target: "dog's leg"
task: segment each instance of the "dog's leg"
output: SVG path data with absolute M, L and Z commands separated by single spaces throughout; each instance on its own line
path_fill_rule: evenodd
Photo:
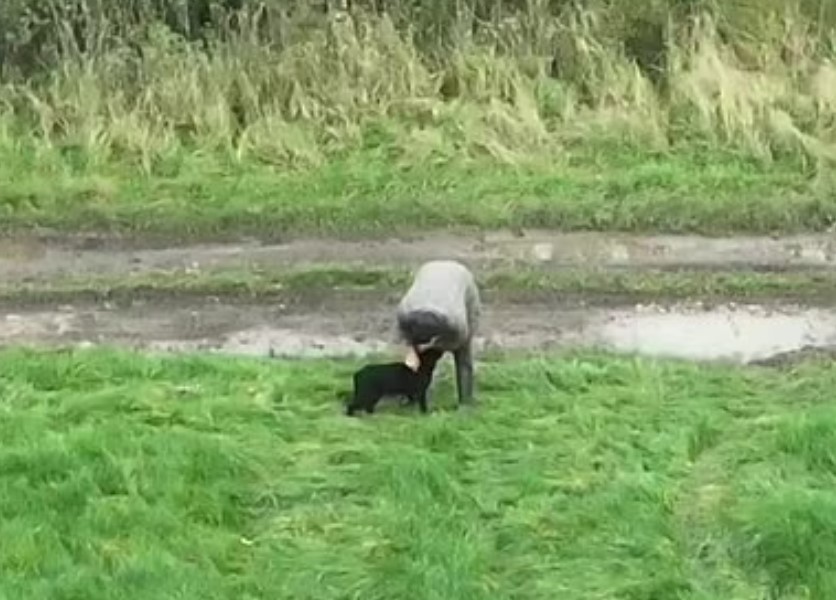
M 417 402 L 418 402 L 421 413 L 425 414 L 428 412 L 427 399 L 427 394 L 426 389 L 418 394 Z
M 360 405 L 358 404 L 356 395 L 351 393 L 342 393 L 337 396 L 344 402 L 345 410 L 345 414 L 348 416 L 354 416 L 357 409 Z
M 375 412 L 377 404 L 382 398 L 382 394 L 378 393 L 374 393 L 376 394 L 372 397 L 368 398 L 364 405 L 365 409 L 368 414 L 372 414 Z

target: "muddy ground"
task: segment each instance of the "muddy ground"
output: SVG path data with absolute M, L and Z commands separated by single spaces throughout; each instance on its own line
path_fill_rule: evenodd
M 206 351 L 259 356 L 361 356 L 373 353 L 397 353 L 391 322 L 394 307 L 390 304 L 360 304 L 335 297 L 307 308 L 212 301 L 187 301 L 135 302 L 129 306 L 114 307 L 103 304 L 82 304 L 10 310 L 0 308 L 0 343 L 51 346 L 103 344 L 166 351 Z M 790 306 L 722 306 L 709 308 L 694 303 L 613 308 L 585 308 L 547 304 L 527 304 L 488 306 L 477 342 L 478 349 L 536 350 L 587 347 L 697 360 L 718 360 L 742 363 L 761 360 L 806 348 L 836 348 L 836 310 Z
M 316 265 L 411 266 L 432 258 L 458 258 L 475 269 L 520 264 L 546 269 L 570 267 L 653 268 L 702 268 L 736 270 L 834 269 L 836 238 L 829 236 L 718 239 L 663 236 L 650 237 L 529 232 L 521 236 L 501 233 L 468 237 L 437 235 L 414 239 L 367 242 L 301 240 L 284 244 L 262 245 L 256 242 L 156 249 L 124 240 L 85 236 L 61 239 L 29 237 L 0 239 L 0 278 L 8 282 L 37 282 L 59 277 L 200 269 L 250 269 Z M 392 326 L 395 297 L 336 292 L 303 302 L 258 304 L 209 298 L 134 300 L 116 305 L 78 300 L 64 305 L 0 306 L 0 344 L 53 345 L 105 344 L 164 351 L 207 351 L 264 356 L 341 356 L 396 351 Z M 656 356 L 741 362 L 766 361 L 802 350 L 836 348 L 836 308 L 772 304 L 768 306 L 704 306 L 697 302 L 670 304 L 660 297 L 654 306 L 614 305 L 585 306 L 555 298 L 488 303 L 478 341 L 480 349 L 547 349 L 573 347 L 597 347 Z
M 339 264 L 347 266 L 412 266 L 431 259 L 450 258 L 460 260 L 476 269 L 530 264 L 546 270 L 572 267 L 602 267 L 632 269 L 655 268 L 695 268 L 779 270 L 798 269 L 833 269 L 836 263 L 836 236 L 827 234 L 778 238 L 761 237 L 711 238 L 695 236 L 637 236 L 633 235 L 528 231 L 521 235 L 499 232 L 475 235 L 430 234 L 408 240 L 394 239 L 369 241 L 321 240 L 296 240 L 281 244 L 263 244 L 253 241 L 230 244 L 210 244 L 185 247 L 152 247 L 139 241 L 101 236 L 33 236 L 0 239 L 0 278 L 7 281 L 44 279 L 70 275 L 114 275 L 169 270 L 193 269 L 302 267 L 325 264 Z

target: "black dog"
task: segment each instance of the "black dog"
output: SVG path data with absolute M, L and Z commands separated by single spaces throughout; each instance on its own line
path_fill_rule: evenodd
M 364 410 L 369 414 L 373 413 L 377 403 L 383 396 L 406 396 L 411 404 L 418 403 L 422 413 L 427 413 L 427 390 L 431 382 L 434 369 L 443 352 L 434 348 L 419 354 L 420 365 L 416 373 L 402 362 L 367 365 L 355 372 L 353 377 L 354 393 L 346 408 L 346 415 L 353 416 L 357 410 Z

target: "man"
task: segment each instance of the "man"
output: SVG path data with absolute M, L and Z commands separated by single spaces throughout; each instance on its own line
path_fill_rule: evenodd
M 420 362 L 419 354 L 430 347 L 453 353 L 455 366 L 458 398 L 460 404 L 470 404 L 473 399 L 473 338 L 477 328 L 481 309 L 479 292 L 472 273 L 461 263 L 449 259 L 426 262 L 416 272 L 411 286 L 401 300 L 397 309 L 397 320 L 400 337 L 410 346 L 405 363 L 416 371 Z

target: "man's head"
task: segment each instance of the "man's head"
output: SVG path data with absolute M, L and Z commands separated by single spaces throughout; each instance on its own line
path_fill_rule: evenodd
M 407 342 L 419 351 L 427 349 L 437 344 L 441 335 L 449 329 L 449 325 L 444 317 L 431 311 L 420 310 L 411 312 L 400 319 L 399 324 L 402 336 Z

